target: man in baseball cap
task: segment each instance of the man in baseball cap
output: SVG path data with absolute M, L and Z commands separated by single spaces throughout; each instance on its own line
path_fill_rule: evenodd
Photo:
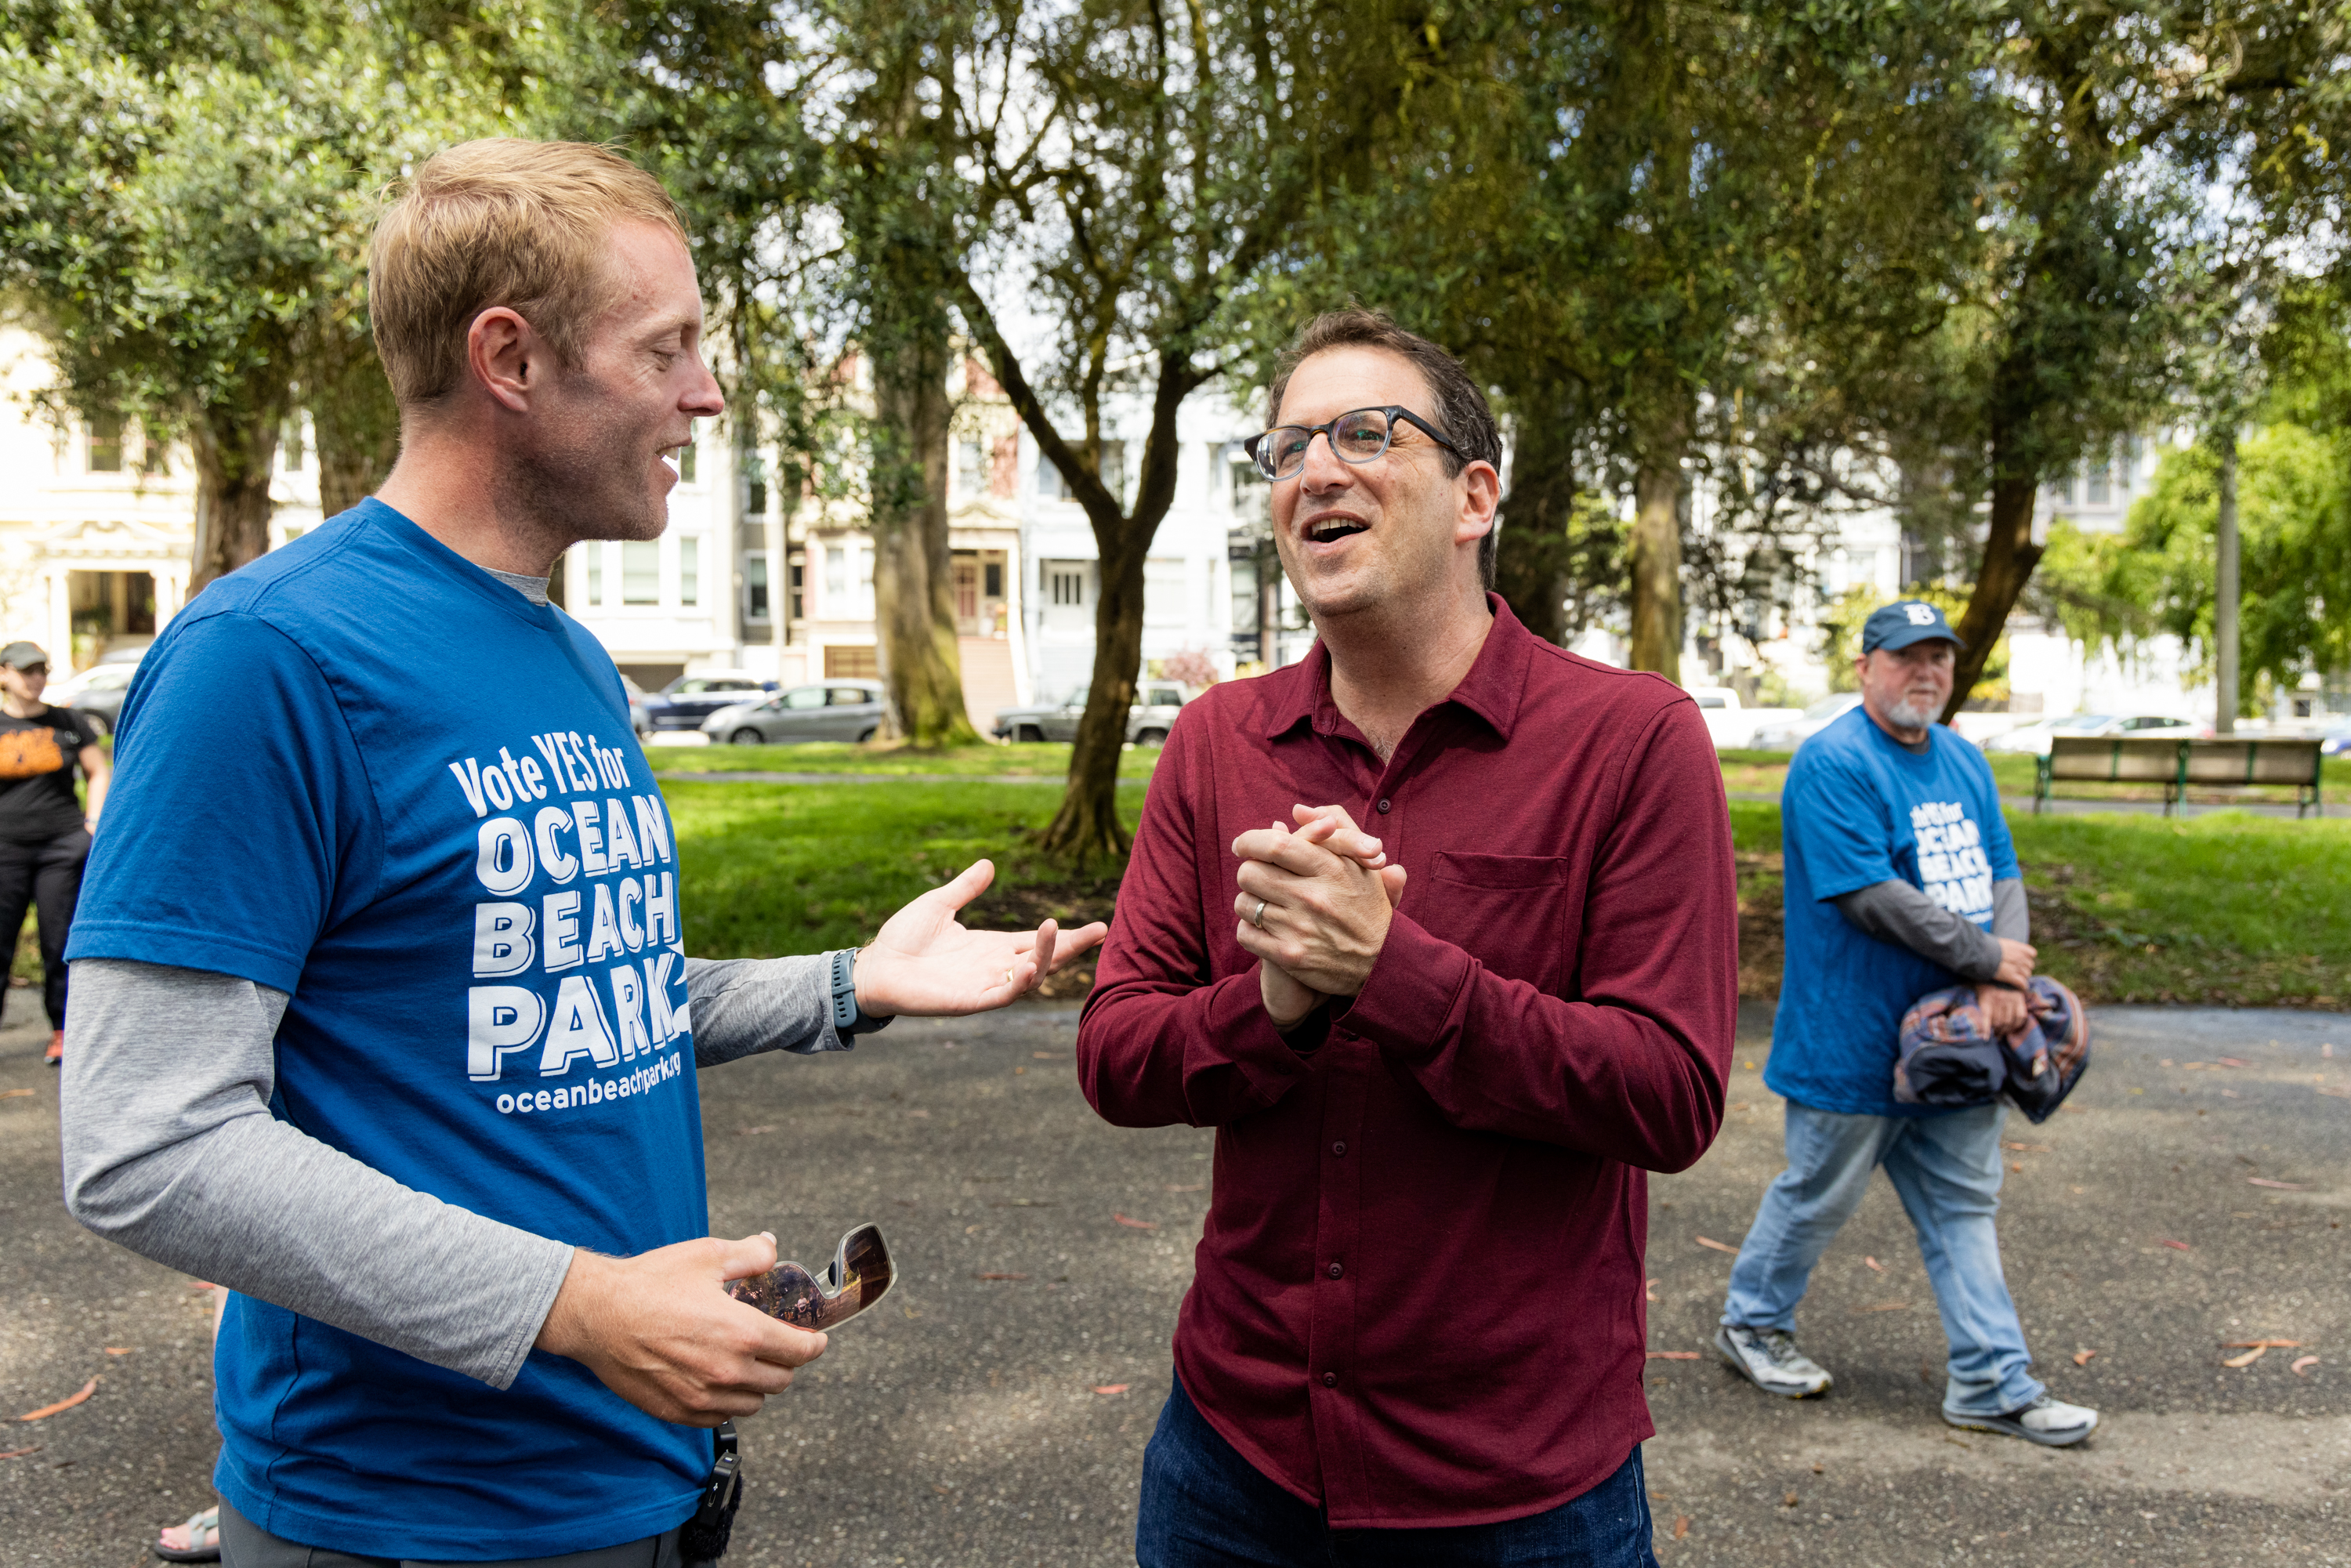
M 61 1063 L 68 994 L 67 941 L 78 903 L 86 860 L 109 788 L 110 767 L 95 724 L 87 716 L 43 700 L 50 664 L 45 650 L 21 639 L 0 648 L 0 929 L 13 936 L 21 928 L 28 905 L 37 911 L 44 977 L 44 1004 L 53 1030 L 45 1058 L 51 1067 Z M 77 768 L 87 786 L 77 794 Z
M 2023 990 L 2035 961 L 2022 883 L 1990 768 L 1978 749 L 1936 722 L 1949 697 L 1959 639 L 1935 604 L 1911 598 L 1879 608 L 1865 621 L 1855 672 L 1863 702 L 1807 741 L 1793 759 L 1782 798 L 1786 954 L 1766 1085 L 1785 1098 L 1787 1169 L 1768 1189 L 1734 1267 L 1716 1344 L 1724 1360 L 1768 1393 L 1798 1398 L 1827 1392 L 1832 1376 L 1796 1348 L 1792 1328 L 1813 1268 L 1866 1192 L 1872 1169 L 1884 1166 L 1917 1230 L 1949 1346 L 1943 1413 L 1949 1424 L 2061 1447 L 2082 1441 L 2097 1425 L 2097 1412 L 2053 1400 L 2030 1372 L 2031 1359 L 2002 1272 L 1993 1222 L 2001 1179 L 2000 1102 L 1957 1109 L 1896 1103 L 1893 1076 L 1902 1015 L 1923 994 L 1971 981 L 1991 1026 L 2003 1033 L 2024 1025 Z

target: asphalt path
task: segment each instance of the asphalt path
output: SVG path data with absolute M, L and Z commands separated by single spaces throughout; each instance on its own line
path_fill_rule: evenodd
M 2029 1334 L 2053 1390 L 2105 1413 L 2091 1443 L 2062 1453 L 1945 1427 L 1938 1416 L 1943 1344 L 1915 1245 L 1891 1191 L 1881 1182 L 1817 1271 L 1800 1333 L 1839 1381 L 1829 1397 L 1799 1405 L 1766 1398 L 1705 1356 L 1730 1257 L 1698 1239 L 1735 1246 L 1778 1162 L 1779 1105 L 1759 1081 L 1768 1019 L 1750 1012 L 1723 1137 L 1698 1168 L 1652 1184 L 1650 1334 L 1652 1359 L 1649 1395 L 1659 1435 L 1646 1449 L 1662 1561 L 1695 1565 L 2351 1563 L 2350 1215 L 2351 1019 L 2336 1014 L 2103 1009 L 2095 1064 L 2069 1109 L 2038 1129 L 2012 1115 L 2002 1239 Z M 711 1072 L 702 1083 L 714 1229 L 728 1235 L 771 1228 L 803 1262 L 820 1262 L 852 1222 L 880 1221 L 904 1267 L 904 1283 L 743 1431 L 749 1488 L 730 1565 L 1128 1563 L 1140 1453 L 1170 1382 L 1166 1342 L 1208 1196 L 1210 1134 L 1185 1128 L 1121 1132 L 1093 1119 L 1073 1082 L 1073 1009 L 1040 1007 L 960 1024 L 904 1021 L 844 1058 L 766 1058 Z M 209 1501 L 208 1306 L 191 1281 L 80 1232 L 57 1204 L 55 1076 L 42 1066 L 36 993 L 10 989 L 0 1040 L 1 1092 L 0 1154 L 0 1563 L 133 1568 L 155 1526 Z M 75 1394 L 97 1376 L 91 1398 L 37 1423 L 5 1419 Z M 2295 1340 L 2235 1369 L 2231 1341 Z

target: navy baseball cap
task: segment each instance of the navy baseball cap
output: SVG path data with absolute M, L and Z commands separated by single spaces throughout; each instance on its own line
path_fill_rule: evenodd
M 1884 606 L 1871 614 L 1864 625 L 1861 645 L 1862 654 L 1882 648 L 1890 652 L 1899 651 L 1919 642 L 1933 639 L 1948 640 L 1961 649 L 1965 647 L 1938 608 L 1922 600 L 1904 600 Z

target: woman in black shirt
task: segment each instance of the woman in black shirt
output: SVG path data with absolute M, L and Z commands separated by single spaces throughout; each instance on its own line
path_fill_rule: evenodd
M 0 647 L 0 929 L 12 954 L 29 904 L 36 908 L 45 977 L 45 1005 L 53 1031 L 46 1060 L 53 1066 L 61 1061 L 68 982 L 65 950 L 86 859 L 110 779 L 110 767 L 90 720 L 76 711 L 48 706 L 42 700 L 49 667 L 45 652 L 28 641 Z M 87 804 L 76 797 L 75 767 L 87 779 Z

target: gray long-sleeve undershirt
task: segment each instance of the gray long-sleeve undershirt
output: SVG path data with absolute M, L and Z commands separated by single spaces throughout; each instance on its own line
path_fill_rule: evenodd
M 74 997 L 61 1082 L 64 1183 L 67 1207 L 84 1226 L 145 1256 L 505 1389 L 517 1375 L 569 1267 L 573 1248 L 419 1193 L 271 1115 L 277 1030 L 288 1002 L 286 994 L 227 975 L 121 960 L 86 959 L 74 965 Z M 684 972 L 698 1068 L 775 1049 L 806 1053 L 851 1049 L 831 1022 L 829 955 L 767 960 L 686 960 Z
M 1991 980 L 2001 963 L 2001 939 L 2030 942 L 2029 907 L 2021 879 L 2010 878 L 1993 883 L 1994 919 L 1990 931 L 1933 903 L 1919 888 L 1896 878 L 1839 895 L 1832 900 L 1846 920 L 1865 934 L 1907 948 L 1968 979 L 1980 982 Z

